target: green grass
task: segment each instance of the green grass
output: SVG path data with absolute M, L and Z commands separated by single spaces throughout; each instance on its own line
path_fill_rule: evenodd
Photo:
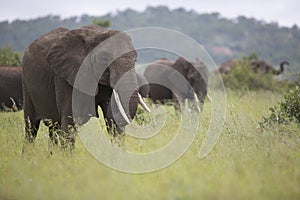
M 227 95 L 227 117 L 222 134 L 212 152 L 203 160 L 198 159 L 198 154 L 203 137 L 203 130 L 207 129 L 210 118 L 210 102 L 205 104 L 198 135 L 189 149 L 180 159 L 170 166 L 159 171 L 145 174 L 129 174 L 116 171 L 105 166 L 94 159 L 83 146 L 77 137 L 76 147 L 71 157 L 59 150 L 55 150 L 53 155 L 49 157 L 47 128 L 42 125 L 34 146 L 26 156 L 22 157 L 21 153 L 23 145 L 24 133 L 23 112 L 0 113 L 0 199 L 152 199 L 300 199 L 300 128 L 294 124 L 269 127 L 268 129 L 261 129 L 259 125 L 263 116 L 267 116 L 269 112 L 268 108 L 275 105 L 277 101 L 282 100 L 282 95 L 269 92 L 251 92 L 240 94 L 229 91 Z M 171 114 L 167 118 L 166 126 L 161 133 L 153 138 L 149 145 L 146 141 L 136 141 L 130 137 L 124 137 L 124 146 L 137 151 L 142 151 L 164 145 L 169 140 L 179 123 L 176 117 L 172 107 L 166 107 L 166 112 Z

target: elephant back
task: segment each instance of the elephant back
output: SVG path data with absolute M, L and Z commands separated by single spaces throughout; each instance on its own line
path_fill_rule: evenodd
M 24 54 L 26 54 L 26 52 L 30 51 L 31 54 L 32 52 L 33 51 L 44 52 L 44 54 L 47 54 L 52 45 L 61 37 L 70 30 L 67 29 L 62 27 L 55 29 L 37 39 L 29 45 Z

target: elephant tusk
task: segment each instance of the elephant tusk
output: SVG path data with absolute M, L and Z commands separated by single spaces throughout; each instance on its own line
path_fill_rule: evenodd
M 150 113 L 151 112 L 149 108 L 146 104 L 142 98 L 142 96 L 138 93 L 139 102 L 144 109 L 148 112 Z
M 199 100 L 196 93 L 194 91 L 194 96 L 196 103 L 199 103 Z
M 16 103 L 12 97 L 9 97 L 12 102 L 13 106 L 12 104 L 12 109 L 15 111 L 19 110 L 18 109 Z
M 209 93 L 207 93 L 207 97 L 210 102 L 212 102 L 212 99 Z
M 9 97 L 12 102 L 13 106 L 16 106 L 16 104 L 13 98 L 11 97 Z
M 115 90 L 114 88 L 113 90 L 113 95 L 115 99 L 117 106 L 122 116 L 127 123 L 130 124 L 131 122 L 127 116 L 125 111 L 122 105 L 118 94 Z
M 196 107 L 198 112 L 202 112 L 201 111 L 199 104 L 199 100 L 197 95 L 194 91 L 194 96 L 197 106 Z

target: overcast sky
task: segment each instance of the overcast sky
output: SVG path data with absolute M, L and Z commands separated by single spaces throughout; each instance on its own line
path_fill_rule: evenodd
M 45 16 L 50 14 L 55 15 L 59 15 L 63 18 L 73 16 L 78 16 L 83 14 L 94 15 L 103 15 L 109 12 L 114 13 L 118 10 L 122 11 L 127 8 L 131 8 L 142 12 L 147 6 L 167 5 L 171 9 L 183 7 L 189 10 L 192 9 L 200 13 L 220 12 L 222 16 L 229 18 L 234 18 L 240 15 L 243 15 L 249 17 L 254 17 L 259 20 L 263 20 L 267 22 L 278 22 L 279 25 L 284 26 L 291 26 L 295 24 L 300 25 L 300 1 L 298 0 L 120 0 L 116 1 L 108 0 L 84 0 L 80 1 L 76 0 L 23 0 L 19 1 L 13 0 L 1 0 L 0 15 L 0 21 L 8 20 L 11 21 L 15 19 L 30 19 L 38 17 Z

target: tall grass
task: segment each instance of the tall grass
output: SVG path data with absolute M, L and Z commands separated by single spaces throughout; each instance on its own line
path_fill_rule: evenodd
M 180 159 L 170 166 L 159 171 L 145 174 L 129 174 L 116 171 L 105 166 L 94 159 L 83 146 L 77 137 L 76 146 L 72 156 L 68 156 L 58 149 L 49 157 L 47 128 L 42 125 L 34 146 L 26 156 L 21 156 L 24 134 L 24 126 L 21 111 L 13 113 L 0 113 L 0 199 L 300 199 L 300 130 L 295 124 L 274 126 L 267 129 L 261 129 L 259 125 L 263 116 L 267 116 L 271 112 L 267 109 L 283 98 L 281 94 L 269 92 L 253 92 L 241 93 L 228 91 L 226 122 L 221 136 L 212 152 L 204 159 L 198 160 L 198 152 L 210 119 L 210 102 L 205 102 L 198 135 L 189 149 Z M 129 137 L 125 136 L 125 147 L 129 147 L 137 151 L 143 151 L 149 148 L 163 145 L 170 139 L 175 125 L 179 123 L 172 107 L 166 105 L 165 109 L 168 114 L 166 125 L 162 132 L 151 142 L 149 147 L 143 150 L 142 146 L 146 146 L 146 141 L 135 141 Z

